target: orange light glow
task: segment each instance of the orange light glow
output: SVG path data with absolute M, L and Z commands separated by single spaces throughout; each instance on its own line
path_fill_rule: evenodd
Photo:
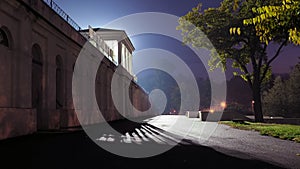
M 226 102 L 222 101 L 224 102 L 221 102 L 220 104 L 222 108 L 226 108 L 227 105 Z

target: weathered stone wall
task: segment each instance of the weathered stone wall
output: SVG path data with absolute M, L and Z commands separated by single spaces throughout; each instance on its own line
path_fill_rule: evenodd
M 76 59 L 82 47 L 86 41 L 84 37 L 67 23 L 59 16 L 40 0 L 0 0 L 0 28 L 4 30 L 9 40 L 9 48 L 0 44 L 0 139 L 29 134 L 41 130 L 58 129 L 78 126 L 80 125 L 75 112 L 72 97 L 72 82 L 73 70 Z M 99 106 L 100 106 L 106 120 L 110 121 L 123 118 L 115 108 L 111 98 L 110 89 L 111 78 L 117 67 L 105 58 L 99 69 L 100 75 L 96 82 L 96 94 Z M 144 91 L 129 80 L 124 78 L 120 80 L 120 88 L 130 83 L 132 102 L 137 109 L 148 109 L 144 107 L 149 106 L 147 95 Z M 62 76 L 60 84 L 57 86 L 57 65 L 61 65 L 60 75 Z M 142 115 L 136 114 L 132 114 L 130 106 L 126 115 L 138 117 Z M 59 89 L 60 101 L 61 102 L 57 103 L 57 91 L 59 85 Z M 40 71 L 32 71 L 34 66 L 40 67 Z M 39 58 L 38 63 L 33 59 L 36 54 Z M 101 121 L 94 121 L 90 119 L 87 124 Z M 129 104 L 130 100 L 125 100 L 125 105 Z M 35 76 L 39 80 L 33 80 Z

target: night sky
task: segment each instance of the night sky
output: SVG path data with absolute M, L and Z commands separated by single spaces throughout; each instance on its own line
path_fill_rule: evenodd
M 89 24 L 93 27 L 100 27 L 118 18 L 135 13 L 146 12 L 161 12 L 175 15 L 179 17 L 184 15 L 199 3 L 203 3 L 203 8 L 214 7 L 218 7 L 221 1 L 219 0 L 128 0 L 124 1 L 116 0 L 86 0 L 82 1 L 64 0 L 55 0 L 56 3 L 74 20 L 83 28 L 87 28 Z M 193 52 L 189 49 L 181 44 L 182 43 L 171 38 L 158 35 L 149 34 L 139 35 L 141 36 L 130 37 L 137 51 L 149 48 L 160 48 L 174 53 L 187 63 L 196 75 L 200 77 L 205 77 L 207 73 L 203 67 L 201 61 L 195 61 Z M 279 57 L 273 64 L 273 73 L 286 73 L 290 72 L 291 67 L 300 61 L 297 57 L 300 57 L 300 46 L 296 47 L 291 45 L 284 48 Z M 268 50 L 268 53 L 274 53 L 275 49 L 271 46 Z M 226 72 L 227 77 L 230 78 L 232 73 L 230 72 Z

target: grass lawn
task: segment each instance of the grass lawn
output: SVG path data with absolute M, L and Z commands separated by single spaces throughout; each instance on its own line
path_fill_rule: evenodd
M 250 122 L 241 123 L 229 121 L 222 121 L 221 124 L 225 124 L 235 128 L 246 130 L 253 130 L 258 131 L 263 135 L 267 135 L 283 139 L 296 141 L 296 142 L 300 143 L 300 125 L 296 125 L 278 124 L 258 123 L 254 123 Z

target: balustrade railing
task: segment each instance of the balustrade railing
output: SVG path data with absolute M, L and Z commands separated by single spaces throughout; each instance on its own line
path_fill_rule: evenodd
M 71 18 L 70 17 L 70 16 L 59 7 L 58 4 L 57 4 L 52 0 L 43 0 L 44 4 L 45 3 L 54 11 L 61 17 L 76 30 L 79 31 L 81 30 L 81 27 Z
M 93 28 L 89 27 L 89 34 L 90 38 L 89 41 L 99 50 L 110 60 L 115 64 L 117 65 L 119 63 L 113 59 L 115 54 L 114 54 L 112 49 L 109 48 L 109 47 L 100 36 L 96 35 L 96 33 L 91 29 Z M 70 25 L 76 30 L 79 31 L 81 30 L 81 27 L 65 12 L 52 0 L 44 0 L 42 1 L 46 4 L 62 18 Z M 89 38 L 87 37 L 86 37 L 87 39 Z
M 114 59 L 115 55 L 116 55 L 113 51 L 102 38 L 98 35 L 97 34 L 90 25 L 89 27 L 89 31 L 88 35 L 90 43 L 96 47 L 100 52 L 104 54 L 104 56 L 105 56 L 116 65 L 118 65 L 117 61 L 115 60 Z

